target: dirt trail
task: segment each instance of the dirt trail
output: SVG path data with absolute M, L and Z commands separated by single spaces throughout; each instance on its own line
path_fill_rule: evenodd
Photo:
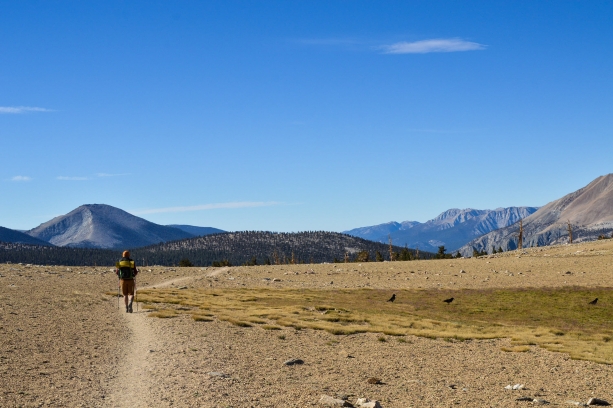
M 123 355 L 122 362 L 117 369 L 118 373 L 111 388 L 111 394 L 107 400 L 110 406 L 121 408 L 133 408 L 159 406 L 160 401 L 154 401 L 153 395 L 158 391 L 165 388 L 163 382 L 163 377 L 155 374 L 162 372 L 161 368 L 167 365 L 166 355 L 164 351 L 163 340 L 156 336 L 156 331 L 153 325 L 157 322 L 153 319 L 147 319 L 147 313 L 140 307 L 138 308 L 135 302 L 133 314 L 127 314 L 123 306 L 118 310 L 128 331 L 124 345 L 120 351 Z M 167 287 L 177 283 L 193 280 L 195 276 L 189 276 L 165 281 L 152 285 L 140 287 L 139 289 Z
M 206 274 L 207 277 L 215 277 L 229 270 L 231 268 L 227 267 L 223 267 L 221 268 L 216 268 L 212 271 Z

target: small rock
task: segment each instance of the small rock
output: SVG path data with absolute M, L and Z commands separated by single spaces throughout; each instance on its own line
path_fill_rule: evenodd
M 461 269 L 463 270 L 460 270 L 460 273 L 466 273 L 465 270 Z
M 382 382 L 380 379 L 373 377 L 371 378 L 370 378 L 366 381 L 370 384 L 374 384 L 378 385 L 383 383 Z
M 550 402 L 546 400 L 542 399 L 534 399 L 533 402 L 533 404 L 540 405 L 545 405 L 550 404 Z
M 272 281 L 275 282 L 281 282 L 281 279 L 275 278 L 273 278 Z
M 587 403 L 588 406 L 610 406 L 611 404 L 604 400 L 596 398 L 590 398 Z
M 448 384 L 448 388 L 452 389 L 453 390 L 454 390 L 458 387 L 454 384 L 450 384 L 449 386 Z
M 587 404 L 580 402 L 576 401 L 572 401 L 570 400 L 565 402 L 570 405 L 581 406 L 588 406 Z
M 513 386 L 511 385 L 506 385 L 508 386 L 503 387 L 508 390 L 512 390 L 513 388 Z
M 348 407 L 353 407 L 353 405 L 347 401 L 341 399 L 337 399 L 333 397 L 326 395 L 322 395 L 321 399 L 320 397 L 319 403 L 325 405 L 329 406 Z
M 149 353 L 152 353 L 156 351 L 152 349 L 151 349 L 150 348 Z
M 359 398 L 356 402 L 356 406 L 360 408 L 382 408 L 382 407 L 379 401 L 372 401 L 366 398 Z
M 285 360 L 284 365 L 290 366 L 295 365 L 299 364 L 298 365 L 304 364 L 304 361 L 300 359 L 291 359 L 286 361 Z
M 183 286 L 178 288 L 180 290 L 184 290 L 189 288 L 187 286 Z
M 533 401 L 533 398 L 531 397 L 519 397 L 521 398 L 517 398 L 516 401 Z
M 229 375 L 224 373 L 218 372 L 210 372 L 207 374 L 214 377 L 227 378 L 229 377 Z
M 516 384 L 511 388 L 514 390 L 520 390 L 524 388 L 524 385 L 522 384 Z

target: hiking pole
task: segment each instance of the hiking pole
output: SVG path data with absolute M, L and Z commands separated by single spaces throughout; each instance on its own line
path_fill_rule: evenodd
M 139 308 L 137 298 L 137 289 L 136 278 L 134 278 L 134 300 L 136 303 L 137 309 L 137 313 L 139 312 Z
M 119 310 L 119 306 L 120 290 L 120 279 L 118 279 L 118 288 L 117 303 L 117 307 Z

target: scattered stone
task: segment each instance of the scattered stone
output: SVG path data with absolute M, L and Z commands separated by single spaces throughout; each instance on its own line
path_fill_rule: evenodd
M 503 387 L 508 390 L 512 390 L 513 388 L 513 386 L 511 385 L 506 385 L 508 386 Z
M 371 378 L 370 378 L 366 381 L 370 384 L 374 384 L 378 385 L 383 384 L 381 380 L 382 379 L 380 379 L 373 377 Z
M 284 365 L 290 366 L 295 365 L 299 365 L 304 364 L 304 361 L 300 359 L 291 359 L 284 362 Z
M 273 278 L 272 281 L 275 282 L 281 282 L 281 279 L 275 278 Z
M 326 395 L 322 395 L 318 403 L 329 406 L 348 407 L 353 407 L 353 405 L 347 401 L 341 399 L 337 399 L 333 397 Z
M 531 401 L 529 402 L 533 401 L 533 398 L 532 397 L 519 397 L 521 398 L 517 398 L 516 401 Z
M 590 398 L 587 403 L 588 406 L 610 406 L 611 404 L 604 400 L 596 398 Z
M 515 390 L 520 390 L 524 388 L 524 385 L 522 384 L 515 384 L 512 389 Z
M 149 353 L 152 353 L 156 351 L 152 349 L 151 349 L 150 348 Z
M 466 273 L 466 271 L 462 269 L 461 268 L 460 273 Z
M 184 290 L 189 288 L 187 286 L 183 286 L 178 288 L 180 290 Z
M 540 405 L 545 405 L 550 404 L 550 402 L 546 400 L 542 399 L 534 399 L 533 402 L 533 404 Z
M 230 375 L 220 372 L 210 372 L 207 374 L 213 377 L 228 378 L 229 376 Z
M 448 388 L 452 389 L 453 390 L 454 390 L 458 387 L 454 384 L 450 384 L 449 386 L 448 384 Z
M 580 402 L 576 401 L 572 401 L 570 400 L 565 402 L 570 405 L 581 406 L 588 406 L 587 404 Z
M 372 401 L 367 398 L 358 398 L 356 402 L 356 406 L 360 408 L 382 408 L 382 407 L 379 401 Z
M 342 393 L 337 395 L 337 398 L 343 400 L 347 400 L 349 399 L 349 395 L 348 394 L 344 394 Z

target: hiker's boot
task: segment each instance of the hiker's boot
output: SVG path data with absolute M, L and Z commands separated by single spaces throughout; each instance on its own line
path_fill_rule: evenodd
M 130 308 L 127 304 L 126 306 L 126 313 L 129 313 L 130 312 Z
M 133 312 L 132 301 L 131 301 L 128 306 L 128 312 L 131 313 Z

